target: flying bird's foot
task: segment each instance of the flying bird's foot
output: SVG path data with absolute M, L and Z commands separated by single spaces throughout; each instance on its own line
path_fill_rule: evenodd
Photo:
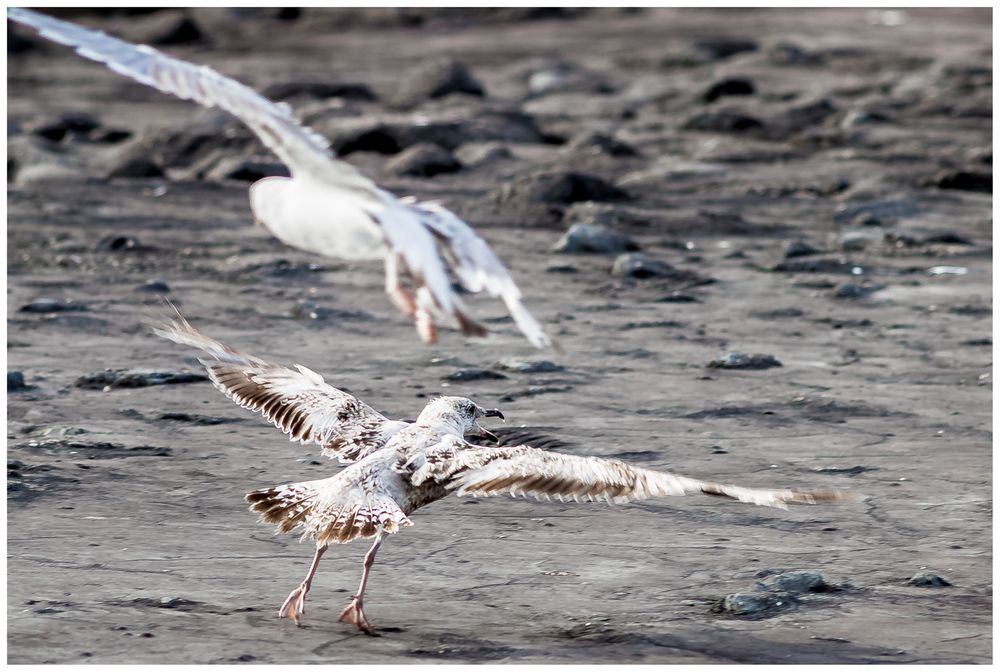
M 290 593 L 280 608 L 278 614 L 279 618 L 290 617 L 298 627 L 300 624 L 300 615 L 305 613 L 305 599 L 310 587 L 309 584 L 304 583 Z
M 418 307 L 415 318 L 417 331 L 420 337 L 425 343 L 432 344 L 437 342 L 437 331 L 432 317 L 430 313 L 421 307 Z
M 407 317 L 414 318 L 417 311 L 417 306 L 414 297 L 404 288 L 401 285 L 397 284 L 387 288 L 387 293 L 395 306 Z
M 339 618 L 339 621 L 354 625 L 361 631 L 370 636 L 379 636 L 368 621 L 363 611 L 362 602 L 355 597 L 349 606 L 343 610 Z

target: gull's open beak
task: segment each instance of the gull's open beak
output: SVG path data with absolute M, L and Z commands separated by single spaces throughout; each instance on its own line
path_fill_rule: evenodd
M 498 409 L 485 410 L 484 415 L 486 417 L 497 417 L 501 419 L 501 420 L 505 422 L 505 418 L 502 412 Z
M 477 424 L 476 426 L 476 430 L 473 434 L 489 439 L 493 441 L 497 444 L 501 443 L 499 437 L 490 431 Z

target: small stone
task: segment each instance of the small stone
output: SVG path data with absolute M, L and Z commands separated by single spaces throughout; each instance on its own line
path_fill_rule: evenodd
M 828 592 L 834 589 L 828 584 L 819 573 L 807 571 L 789 571 L 767 576 L 754 584 L 754 590 L 761 591 L 795 593 Z
M 499 369 L 521 373 L 551 373 L 565 371 L 564 367 L 547 360 L 524 360 L 513 358 L 508 358 L 497 362 L 494 366 Z
M 838 299 L 863 299 L 868 297 L 872 294 L 885 288 L 885 285 L 865 284 L 852 283 L 848 282 L 838 285 L 834 290 L 832 296 Z
M 703 95 L 703 100 L 708 103 L 713 102 L 719 98 L 724 96 L 745 95 L 752 95 L 756 91 L 753 83 L 749 78 L 743 77 L 728 77 L 714 83 Z
M 479 166 L 505 159 L 511 158 L 512 154 L 509 148 L 504 145 L 497 143 L 465 143 L 458 148 L 455 153 L 456 158 L 465 166 Z
M 640 252 L 621 255 L 615 259 L 611 272 L 614 276 L 640 279 L 665 278 L 697 284 L 704 284 L 712 281 L 694 272 L 676 268 L 668 263 L 658 259 L 651 258 Z
M 162 294 L 169 293 L 171 290 L 168 284 L 162 280 L 152 279 L 135 288 L 135 291 L 140 292 L 155 293 Z
M 427 99 L 441 98 L 453 93 L 461 93 L 481 97 L 485 96 L 485 90 L 481 83 L 473 77 L 465 65 L 458 61 L 450 59 L 433 63 L 412 75 L 398 99 L 399 103 L 405 105 L 415 105 Z
M 263 96 L 271 100 L 282 100 L 299 97 L 321 100 L 332 98 L 340 98 L 367 101 L 376 101 L 377 97 L 368 85 L 357 83 L 338 83 L 318 81 L 301 81 L 297 82 L 279 82 L 266 86 L 261 92 Z
M 76 137 L 86 137 L 93 131 L 100 127 L 100 122 L 90 115 L 78 112 L 71 112 L 62 115 L 56 120 L 42 125 L 32 130 L 32 134 L 56 142 L 60 142 L 66 139 Z
M 616 157 L 626 157 L 637 156 L 638 152 L 630 145 L 605 134 L 597 132 L 587 132 L 573 138 L 566 146 L 568 150 L 579 152 L 591 152 Z
M 927 244 L 944 244 L 970 246 L 975 244 L 971 240 L 961 235 L 951 231 L 944 231 L 937 233 L 928 235 L 921 241 Z
M 568 204 L 585 201 L 611 201 L 628 199 L 629 194 L 599 177 L 589 174 L 570 171 L 550 171 L 522 177 L 511 183 L 504 184 L 498 193 L 500 201 L 517 201 L 529 203 L 542 203 Z
M 101 372 L 85 375 L 78 378 L 75 383 L 76 387 L 84 389 L 96 389 L 100 390 L 109 389 L 138 388 L 159 385 L 180 384 L 207 381 L 209 377 L 199 373 L 167 371 L 142 371 L 121 369 L 117 370 L 108 369 Z
M 684 128 L 688 130 L 707 131 L 735 133 L 763 128 L 764 124 L 758 119 L 749 115 L 733 110 L 711 110 L 697 114 L 684 124 Z
M 881 242 L 884 238 L 884 233 L 881 229 L 871 228 L 863 230 L 847 231 L 840 236 L 839 243 L 840 247 L 845 251 L 862 251 L 870 246 Z
M 100 239 L 95 246 L 95 251 L 106 252 L 118 252 L 139 249 L 141 245 L 138 239 L 130 236 L 116 235 L 110 235 Z
M 386 165 L 385 170 L 389 175 L 406 176 L 430 177 L 438 174 L 453 173 L 461 169 L 462 165 L 451 152 L 436 144 L 430 143 L 419 143 L 410 147 L 395 157 Z
M 760 47 L 755 40 L 737 37 L 723 36 L 718 37 L 702 38 L 694 43 L 695 48 L 706 54 L 713 59 L 718 60 L 724 59 L 740 53 L 755 51 Z
M 161 167 L 152 160 L 145 157 L 129 157 L 119 163 L 110 170 L 107 175 L 108 179 L 119 178 L 155 178 L 164 177 L 164 173 Z
M 559 253 L 602 253 L 606 254 L 619 253 L 638 250 L 640 246 L 628 236 L 604 226 L 597 224 L 579 223 L 573 225 L 553 247 L 551 251 Z
M 741 592 L 728 595 L 724 598 L 718 608 L 722 612 L 738 616 L 756 615 L 795 604 L 796 600 L 790 595 L 784 595 L 772 593 L 750 592 Z
M 8 391 L 12 391 L 25 389 L 27 386 L 22 372 L 15 370 L 9 370 L 7 374 L 7 387 Z
M 908 579 L 906 583 L 910 585 L 924 587 L 944 587 L 951 586 L 951 583 L 939 575 L 929 572 L 921 572 L 917 573 Z
M 497 372 L 474 367 L 467 367 L 458 369 L 444 376 L 444 380 L 464 382 L 480 380 L 492 380 L 507 379 L 507 376 Z
M 67 312 L 74 311 L 83 311 L 87 310 L 86 306 L 80 303 L 69 300 L 60 300 L 48 298 L 39 298 L 21 307 L 19 312 L 40 313 Z
M 812 255 L 821 253 L 822 251 L 816 248 L 807 242 L 800 240 L 794 240 L 787 243 L 785 247 L 784 255 L 785 259 Z
M 749 354 L 738 352 L 729 352 L 716 359 L 711 361 L 707 364 L 707 368 L 735 369 L 744 370 L 762 370 L 782 366 L 781 362 L 771 355 L 765 354 Z
M 948 172 L 937 178 L 936 183 L 939 189 L 971 191 L 986 193 L 992 193 L 992 174 L 990 173 L 967 171 Z

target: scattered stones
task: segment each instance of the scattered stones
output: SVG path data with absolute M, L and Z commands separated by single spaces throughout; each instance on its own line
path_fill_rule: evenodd
M 38 298 L 20 308 L 19 312 L 38 313 L 53 313 L 57 312 L 86 311 L 88 307 L 81 303 L 67 299 L 61 300 L 49 298 Z
M 283 163 L 276 161 L 249 159 L 237 157 L 229 157 L 221 160 L 207 172 L 206 178 L 213 181 L 229 180 L 245 182 L 255 182 L 266 177 L 278 176 L 283 177 L 290 177 L 290 171 Z
M 929 572 L 922 571 L 915 574 L 905 582 L 909 585 L 924 587 L 947 587 L 952 585 L 951 583 L 939 575 Z
M 686 122 L 682 128 L 689 130 L 731 133 L 738 133 L 758 129 L 765 127 L 762 121 L 752 116 L 735 110 L 710 110 L 696 114 Z
M 794 240 L 788 242 L 785 247 L 784 256 L 787 259 L 818 254 L 823 252 L 807 242 L 802 240 Z
M 135 291 L 140 292 L 163 294 L 169 293 L 171 290 L 168 284 L 164 281 L 156 279 L 152 279 L 147 281 L 143 284 L 135 288 Z
M 640 249 L 638 244 L 626 235 L 599 224 L 579 223 L 573 225 L 552 248 L 553 252 L 570 254 L 579 253 L 597 253 L 610 254 L 633 251 Z
M 401 105 L 410 106 L 416 105 L 428 99 L 437 99 L 453 93 L 461 93 L 481 97 L 485 96 L 485 90 L 481 83 L 473 77 L 465 65 L 458 61 L 451 59 L 433 63 L 425 67 L 420 71 L 411 75 L 396 101 Z
M 802 594 L 812 592 L 814 593 L 831 592 L 836 588 L 829 585 L 819 573 L 807 571 L 790 571 L 767 576 L 758 581 L 754 586 L 754 590 L 761 591 L 796 593 Z
M 166 371 L 144 371 L 124 369 L 108 369 L 104 371 L 85 375 L 78 378 L 75 383 L 76 387 L 83 389 L 124 389 L 137 388 L 160 385 L 193 383 L 209 380 L 207 376 L 201 373 Z
M 509 183 L 504 184 L 496 194 L 501 202 L 516 201 L 531 203 L 542 203 L 568 204 L 585 201 L 607 201 L 626 200 L 630 195 L 599 177 L 583 173 L 568 171 L 549 171 L 521 177 Z
M 27 387 L 23 373 L 21 371 L 13 370 L 9 370 L 7 374 L 7 388 L 8 392 L 26 389 Z
M 497 362 L 494 366 L 499 369 L 521 373 L 529 374 L 538 373 L 552 373 L 565 371 L 565 367 L 554 363 L 548 360 L 525 360 L 514 358 L 508 358 Z
M 716 606 L 716 611 L 737 616 L 761 615 L 779 609 L 788 608 L 797 604 L 797 600 L 790 595 L 756 592 L 740 592 L 728 595 Z
M 955 172 L 949 172 L 939 176 L 936 180 L 936 186 L 941 189 L 952 190 L 959 190 L 986 193 L 992 193 L 992 173 L 968 171 L 957 171 Z
M 748 370 L 762 370 L 777 367 L 781 367 L 782 363 L 773 356 L 766 354 L 750 354 L 739 352 L 729 352 L 711 361 L 707 365 L 708 368 Z
M 385 172 L 391 175 L 429 177 L 439 174 L 458 172 L 463 166 L 452 153 L 436 144 L 430 143 L 420 143 L 410 147 L 401 153 L 386 165 Z
M 638 152 L 630 145 L 605 134 L 593 131 L 581 133 L 565 145 L 570 152 L 585 152 L 603 154 L 614 157 L 630 157 L 637 156 Z
M 724 96 L 750 95 L 754 94 L 756 90 L 751 79 L 744 77 L 727 77 L 712 84 L 702 97 L 705 102 L 710 103 Z
M 95 244 L 95 251 L 102 252 L 120 252 L 140 249 L 142 247 L 138 239 L 130 236 L 118 235 L 110 235 L 102 238 Z
M 294 98 L 310 98 L 316 100 L 323 100 L 333 98 L 340 98 L 363 101 L 376 101 L 377 97 L 370 87 L 361 83 L 338 83 L 319 81 L 295 81 L 291 82 L 277 82 L 264 87 L 261 93 L 265 97 L 272 100 L 284 100 Z
M 447 381 L 466 382 L 480 380 L 492 380 L 507 379 L 506 375 L 491 370 L 474 367 L 468 367 L 455 370 L 443 377 Z

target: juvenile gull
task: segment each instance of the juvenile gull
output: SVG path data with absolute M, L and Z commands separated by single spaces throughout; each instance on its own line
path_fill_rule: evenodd
M 203 350 L 208 355 L 201 359 L 216 387 L 243 407 L 258 411 L 295 441 L 319 443 L 323 453 L 349 463 L 340 473 L 324 479 L 280 485 L 251 492 L 245 497 L 262 522 L 275 524 L 281 533 L 295 530 L 316 541 L 316 552 L 304 581 L 289 594 L 277 613 L 298 623 L 319 561 L 330 544 L 375 537 L 365 557 L 360 586 L 339 619 L 371 635 L 375 633 L 363 610 L 364 594 L 374 557 L 385 536 L 412 524 L 409 516 L 417 509 L 453 493 L 460 496 L 522 495 L 538 499 L 628 501 L 660 496 L 700 493 L 725 497 L 752 504 L 784 508 L 790 503 L 811 504 L 841 500 L 845 494 L 836 491 L 761 490 L 717 483 L 633 466 L 619 460 L 561 454 L 527 446 L 478 446 L 465 440 L 465 434 L 484 431 L 478 421 L 485 417 L 504 417 L 500 410 L 484 408 L 464 397 L 440 397 L 428 403 L 413 423 L 390 420 L 360 400 L 327 384 L 322 376 L 300 365 L 289 369 L 237 351 L 196 331 L 181 315 L 153 331 L 162 337 Z
M 139 46 L 23 8 L 8 8 L 8 18 L 37 30 L 43 37 L 75 48 L 77 52 L 145 85 L 209 107 L 218 107 L 240 118 L 288 167 L 292 177 L 266 177 L 250 187 L 250 206 L 257 220 L 285 244 L 327 256 L 345 259 L 384 259 L 386 291 L 398 309 L 414 320 L 420 337 L 428 343 L 436 340 L 435 316 L 453 318 L 465 335 L 484 336 L 488 329 L 472 317 L 450 282 L 449 270 L 470 293 L 482 292 L 501 298 L 520 330 L 539 349 L 553 344 L 551 339 L 522 303 L 522 293 L 492 250 L 466 223 L 438 203 L 399 199 L 374 184 L 351 165 L 336 159 L 325 138 L 295 121 L 287 104 L 271 102 L 251 89 L 208 68 L 172 58 L 145 45 Z M 403 285 L 407 278 L 412 283 L 413 291 Z

